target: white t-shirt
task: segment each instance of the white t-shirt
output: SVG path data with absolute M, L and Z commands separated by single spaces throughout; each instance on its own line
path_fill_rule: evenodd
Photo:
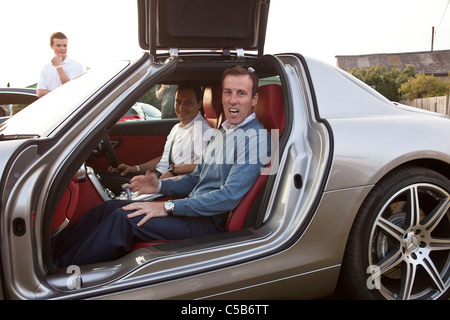
M 169 154 L 173 140 L 172 153 L 172 160 L 174 164 L 187 164 L 199 161 L 203 151 L 212 135 L 214 134 L 214 130 L 202 116 L 199 112 L 198 115 L 189 123 L 183 127 L 180 127 L 180 124 L 176 124 L 172 129 L 167 138 L 161 160 L 157 165 L 156 170 L 162 174 L 167 171 L 169 164 Z
M 36 89 L 43 89 L 51 91 L 62 85 L 56 69 L 51 62 L 42 68 L 38 84 Z M 62 63 L 62 67 L 67 75 L 71 80 L 76 77 L 83 73 L 83 69 L 82 64 L 68 57 L 66 57 Z

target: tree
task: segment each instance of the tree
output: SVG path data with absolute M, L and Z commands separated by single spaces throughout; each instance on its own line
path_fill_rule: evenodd
M 446 95 L 449 91 L 450 86 L 450 82 L 441 80 L 437 78 L 432 75 L 427 75 L 419 73 L 413 78 L 402 84 L 399 90 L 399 92 L 402 96 L 403 99 L 408 100 L 423 98 Z
M 401 85 L 414 77 L 415 73 L 413 65 L 408 65 L 404 70 L 394 69 L 392 71 L 388 72 L 385 66 L 378 65 L 368 69 L 353 69 L 348 72 L 353 75 L 376 90 L 391 101 L 399 101 L 401 97 L 398 90 L 399 90 Z

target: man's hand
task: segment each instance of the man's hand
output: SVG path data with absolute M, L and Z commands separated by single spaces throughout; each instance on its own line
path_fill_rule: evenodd
M 113 173 L 121 171 L 121 176 L 125 176 L 130 173 L 135 173 L 137 170 L 136 166 L 130 166 L 126 164 L 119 164 L 116 169 L 111 166 L 109 166 L 108 171 Z
M 62 67 L 62 63 L 64 59 L 63 56 L 64 55 L 55 54 L 51 61 L 54 67 L 56 68 L 61 84 L 64 84 L 70 81 L 71 80 Z
M 146 215 L 138 222 L 137 226 L 141 226 L 145 223 L 150 219 L 156 217 L 164 217 L 168 216 L 167 212 L 164 209 L 164 202 L 134 202 L 123 207 L 122 209 L 126 211 L 136 211 L 129 214 L 126 217 L 131 218 L 142 215 Z
M 147 171 L 145 175 L 136 176 L 131 179 L 130 182 L 130 190 L 133 192 L 138 191 L 138 195 L 145 194 L 150 194 L 155 193 L 156 189 L 157 189 L 159 184 L 159 180 L 155 173 L 151 173 L 150 171 Z
M 54 66 L 56 67 L 61 65 L 63 61 L 63 60 L 61 55 L 57 55 L 55 54 L 51 61 L 53 65 Z

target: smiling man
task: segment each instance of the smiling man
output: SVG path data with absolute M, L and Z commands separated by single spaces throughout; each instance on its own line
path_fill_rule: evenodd
M 50 38 L 50 46 L 53 51 L 54 55 L 50 62 L 44 66 L 41 72 L 37 88 L 37 96 L 40 98 L 63 84 L 68 82 L 83 73 L 83 68 L 81 64 L 67 56 L 68 39 L 62 32 L 54 32 Z
M 260 174 L 265 164 L 259 160 L 252 164 L 249 159 L 258 154 L 263 145 L 269 149 L 270 137 L 256 117 L 253 110 L 258 100 L 257 87 L 258 83 L 256 73 L 238 66 L 224 71 L 223 82 L 222 101 L 225 113 L 228 117 L 223 129 L 216 132 L 203 153 L 201 161 L 193 172 L 178 179 L 159 180 L 154 173 L 147 172 L 144 176 L 133 177 L 130 184 L 131 189 L 140 193 L 152 193 L 157 192 L 178 198 L 172 201 L 156 202 L 108 201 L 87 212 L 78 223 L 71 228 L 62 231 L 57 237 L 54 253 L 55 263 L 59 267 L 113 260 L 129 252 L 135 243 L 156 240 L 181 240 L 225 231 L 226 220 L 230 211 L 236 207 Z
M 201 113 L 203 94 L 201 87 L 197 84 L 193 82 L 184 82 L 179 84 L 175 94 L 174 110 L 180 122 L 173 127 L 170 132 L 165 143 L 162 155 L 145 162 L 133 165 L 129 165 L 124 163 L 119 164 L 117 168 L 109 167 L 108 172 L 100 171 L 98 173 L 101 177 L 103 186 L 111 190 L 115 195 L 119 195 L 123 191 L 121 185 L 129 182 L 130 179 L 137 175 L 141 175 L 148 171 L 154 172 L 162 179 L 190 173 L 195 169 L 205 147 L 214 129 L 212 129 L 204 118 Z

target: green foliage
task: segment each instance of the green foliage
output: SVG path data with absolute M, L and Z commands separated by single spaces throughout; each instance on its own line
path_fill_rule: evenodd
M 20 111 L 28 106 L 28 104 L 14 104 L 12 108 L 12 115 L 14 115 Z
M 385 66 L 373 66 L 371 69 L 353 69 L 348 72 L 376 90 L 391 101 L 399 101 L 401 97 L 399 90 L 402 84 L 413 78 L 415 74 L 414 68 L 412 65 L 408 65 L 404 70 L 394 69 L 392 71 L 388 72 Z
M 155 95 L 156 90 L 156 86 L 154 86 L 154 87 L 143 95 L 139 101 L 140 102 L 146 103 L 151 105 L 155 107 L 160 110 L 161 110 L 161 100 L 157 99 Z
M 415 77 L 404 83 L 400 86 L 399 93 L 402 95 L 403 99 L 408 100 L 446 95 L 449 91 L 450 86 L 450 82 L 441 80 L 437 78 L 432 75 L 427 75 L 418 73 Z

